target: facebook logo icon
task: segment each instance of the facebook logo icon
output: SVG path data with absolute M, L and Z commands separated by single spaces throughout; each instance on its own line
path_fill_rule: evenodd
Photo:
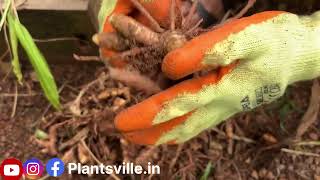
M 64 165 L 63 161 L 58 158 L 53 158 L 48 161 L 46 165 L 46 169 L 47 173 L 51 176 L 56 177 L 60 176 L 64 171 Z

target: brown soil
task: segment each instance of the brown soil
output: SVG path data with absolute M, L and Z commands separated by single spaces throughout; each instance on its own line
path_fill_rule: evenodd
M 239 114 L 228 121 L 234 128 L 234 134 L 240 137 L 240 140 L 231 140 L 226 137 L 225 132 L 226 123 L 221 124 L 217 129 L 204 132 L 196 138 L 182 145 L 168 146 L 164 145 L 156 148 L 135 145 L 128 143 L 112 130 L 112 114 L 109 110 L 115 107 L 113 103 L 118 98 L 126 99 L 122 93 L 108 100 L 93 102 L 92 97 L 96 95 L 99 88 L 90 88 L 82 101 L 87 104 L 80 108 L 88 112 L 80 118 L 73 118 L 69 112 L 58 113 L 51 109 L 45 114 L 48 104 L 42 95 L 37 83 L 32 80 L 30 71 L 24 71 L 26 81 L 24 86 L 18 86 L 18 96 L 15 117 L 11 118 L 14 97 L 1 96 L 1 113 L 0 150 L 1 158 L 14 157 L 25 160 L 34 156 L 44 161 L 55 156 L 66 158 L 65 154 L 69 152 L 68 161 L 79 161 L 87 158 L 85 163 L 90 164 L 95 162 L 87 155 L 79 152 L 79 145 L 68 146 L 56 154 L 51 154 L 34 140 L 35 129 L 39 128 L 47 132 L 53 124 L 68 120 L 73 122 L 58 129 L 57 141 L 53 147 L 57 148 L 72 138 L 87 126 L 90 130 L 85 141 L 100 162 L 111 164 L 121 164 L 123 160 L 143 164 L 149 161 L 161 166 L 161 176 L 156 176 L 162 179 L 174 177 L 178 178 L 197 179 L 202 175 L 207 164 L 211 162 L 213 166 L 210 176 L 219 179 L 243 179 L 254 179 L 258 177 L 268 179 L 308 179 L 319 178 L 320 172 L 319 164 L 320 158 L 302 155 L 294 155 L 281 151 L 281 148 L 292 148 L 306 152 L 320 153 L 320 147 L 304 146 L 295 147 L 285 141 L 293 135 L 308 105 L 311 83 L 307 82 L 295 84 L 288 89 L 286 95 L 278 101 L 264 107 L 258 108 L 253 112 Z M 93 75 L 98 68 L 86 65 L 79 66 L 53 67 L 59 86 L 64 85 L 61 95 L 62 104 L 72 101 L 83 86 L 97 77 Z M 15 82 L 13 76 L 1 81 L 1 95 L 15 95 Z M 319 129 L 319 121 L 304 134 L 303 141 L 318 140 L 320 136 Z M 108 133 L 100 134 L 96 132 L 95 124 L 103 120 L 109 128 Z M 123 86 L 111 80 L 107 80 L 106 86 L 101 89 L 112 88 L 123 88 Z M 38 95 L 25 97 L 25 94 L 35 93 Z M 75 151 L 70 156 L 70 148 Z M 92 117 L 92 112 L 96 112 L 95 118 Z M 128 104 L 135 103 L 133 98 Z M 132 90 L 129 92 L 138 94 Z M 251 144 L 251 140 L 256 141 Z

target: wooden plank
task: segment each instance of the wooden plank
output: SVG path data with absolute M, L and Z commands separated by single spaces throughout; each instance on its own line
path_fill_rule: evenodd
M 88 13 L 92 23 L 94 26 L 96 30 L 97 32 L 99 28 L 98 18 L 98 14 L 102 3 L 102 0 L 90 0 L 89 2 L 88 9 Z
M 34 38 L 44 40 L 41 42 L 37 41 L 36 43 L 47 60 L 49 64 L 65 64 L 80 62 L 73 59 L 73 54 L 88 56 L 99 56 L 98 47 L 90 40 L 95 32 L 95 30 L 86 11 L 58 11 L 54 10 L 50 11 L 34 10 L 21 10 L 19 12 L 20 20 L 26 27 Z M 21 61 L 30 64 L 27 57 L 20 45 L 19 49 Z M 0 43 L 0 56 L 5 52 L 7 48 L 5 43 Z M 47 41 L 45 40 L 55 39 L 58 38 L 78 38 L 73 40 L 51 41 Z M 4 42 L 3 33 L 0 33 L 0 42 Z
M 43 10 L 83 10 L 81 11 L 87 10 L 89 0 L 17 0 L 16 3 L 16 4 L 18 7 L 18 9 L 24 9 Z M 2 8 L 5 0 L 0 0 L 0 4 Z

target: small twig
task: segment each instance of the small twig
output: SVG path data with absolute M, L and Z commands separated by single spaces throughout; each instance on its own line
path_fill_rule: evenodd
M 234 134 L 232 138 L 232 139 L 245 142 L 248 143 L 255 143 L 257 142 L 249 138 L 241 136 L 239 136 L 235 134 Z M 222 131 L 216 128 L 211 129 L 221 135 L 226 137 L 226 134 Z
M 101 61 L 100 57 L 98 56 L 80 56 L 74 53 L 73 56 L 75 60 L 80 61 Z
M 235 169 L 237 173 L 239 178 L 237 179 L 242 180 L 241 174 L 238 167 L 235 163 L 236 162 L 232 161 L 232 165 Z
M 176 17 L 175 10 L 176 7 L 175 0 L 171 0 L 170 15 L 170 30 L 175 30 L 175 21 Z
M 180 144 L 177 149 L 176 152 L 175 156 L 170 163 L 169 168 L 169 169 L 171 172 L 172 174 L 172 171 L 180 155 L 183 148 L 183 145 L 185 144 Z
M 71 104 L 69 107 L 70 110 L 74 115 L 81 116 L 81 114 L 80 105 L 82 96 L 94 85 L 102 81 L 105 81 L 109 76 L 104 74 L 102 75 L 95 80 L 86 85 L 79 93 L 77 97 Z
M 0 71 L 7 69 L 6 68 L 1 67 L 6 65 L 6 62 L 3 62 L 3 61 L 10 52 L 10 47 L 8 47 L 6 51 L 1 55 L 0 60 Z M 8 77 L 11 71 L 10 69 L 6 74 L 2 80 L 3 81 Z
M 164 32 L 164 29 L 162 28 L 161 27 L 159 24 L 150 14 L 137 0 L 131 0 L 131 1 L 135 6 L 142 14 L 146 16 L 150 22 L 151 23 L 151 27 L 156 31 L 161 33 Z
M 8 55 L 10 51 L 9 48 L 0 56 L 0 62 L 3 61 L 4 58 Z
M 10 54 L 10 58 L 12 59 L 13 57 L 10 44 L 9 41 L 8 35 L 7 28 L 4 28 L 4 35 L 6 44 Z M 10 70 L 7 71 L 7 73 L 2 80 L 4 82 L 9 76 L 11 72 L 12 68 L 11 66 Z M 5 57 L 6 56 L 2 57 L 5 58 Z M 6 21 L 5 24 L 6 26 Z
M 15 3 L 15 6 L 18 10 L 23 9 L 23 5 L 25 5 L 28 0 L 24 0 L 22 1 L 18 1 L 16 5 Z M 19 4 L 18 5 L 18 3 L 19 3 Z
M 293 145 L 297 146 L 320 146 L 320 141 L 304 141 L 302 142 L 298 142 Z
M 315 153 L 306 152 L 294 150 L 285 148 L 282 148 L 281 151 L 291 154 L 297 155 L 301 155 L 315 157 L 320 157 L 320 155 Z
M 61 37 L 59 38 L 54 38 L 42 39 L 38 39 L 34 38 L 33 40 L 36 42 L 41 43 L 53 42 L 62 41 L 79 41 L 83 42 L 88 43 L 88 41 L 75 37 Z
M 300 139 L 312 124 L 317 120 L 320 104 L 320 86 L 318 80 L 314 80 L 313 83 L 312 89 L 309 106 L 306 112 L 303 117 L 299 126 L 297 129 L 296 139 Z
M 248 0 L 248 2 L 246 6 L 236 15 L 235 16 L 228 19 L 225 19 L 229 16 L 228 12 L 230 11 L 228 11 L 223 19 L 222 19 L 220 23 L 212 26 L 211 27 L 206 29 L 203 29 L 199 32 L 206 32 L 211 31 L 215 29 L 217 29 L 221 27 L 227 23 L 234 20 L 238 19 L 244 16 L 251 7 L 255 4 L 256 0 Z
M 18 98 L 18 89 L 16 81 L 15 83 L 15 93 L 13 105 L 12 109 L 11 118 L 15 118 L 14 117 L 16 113 L 17 104 Z
M 68 147 L 72 146 L 76 144 L 81 140 L 86 138 L 89 132 L 89 129 L 88 128 L 84 128 L 80 131 L 73 137 L 69 140 L 61 144 L 58 149 L 60 152 L 67 148 Z
M 229 21 L 233 20 L 238 19 L 244 16 L 253 5 L 255 4 L 256 0 L 248 0 L 248 1 L 245 7 L 236 15 L 228 20 Z
M 203 21 L 203 19 L 200 19 L 194 26 L 189 29 L 186 33 L 188 35 L 192 33 L 200 26 Z
M 93 158 L 95 162 L 99 164 L 104 164 L 99 160 L 98 159 L 93 153 L 87 145 L 84 140 L 83 138 L 81 141 L 80 139 L 80 142 L 87 151 L 92 158 Z M 113 173 L 109 175 L 112 176 L 114 179 L 119 180 L 121 179 Z
M 17 96 L 20 97 L 27 97 L 36 96 L 39 94 L 33 93 L 31 94 L 17 94 Z M 2 93 L 1 92 L 0 97 L 15 97 L 16 95 L 16 94 L 6 93 Z
M 42 146 L 47 153 L 51 155 L 57 155 L 58 152 L 57 151 L 56 146 L 58 129 L 63 126 L 71 122 L 69 121 L 71 120 L 67 120 L 53 125 L 49 128 L 49 139 L 47 140 L 42 141 L 42 140 L 35 139 L 38 143 L 38 144 Z
M 157 153 L 158 149 L 158 147 L 156 146 L 151 146 L 146 149 L 141 151 L 138 156 L 135 160 L 136 165 L 137 164 L 141 164 L 144 168 L 145 169 L 147 169 L 147 165 L 146 167 L 147 162 L 149 162 L 151 158 L 152 158 L 155 153 Z
M 223 17 L 220 22 L 221 23 L 225 22 L 229 17 L 231 13 L 231 10 L 228 10 Z
M 226 122 L 226 135 L 228 139 L 228 146 L 227 150 L 228 154 L 232 155 L 233 151 L 234 142 L 233 138 L 234 134 L 233 125 L 231 121 L 230 120 Z

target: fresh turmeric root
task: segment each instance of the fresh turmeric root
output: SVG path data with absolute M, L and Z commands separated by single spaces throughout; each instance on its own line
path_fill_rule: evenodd
M 94 35 L 93 40 L 99 47 L 108 49 L 113 51 L 122 52 L 113 54 L 108 61 L 122 61 L 135 69 L 137 69 L 141 72 L 149 75 L 151 72 L 160 71 L 162 60 L 168 53 L 183 46 L 189 40 L 200 34 L 203 30 L 200 26 L 202 22 L 202 19 L 194 20 L 193 17 L 196 16 L 196 11 L 198 4 L 197 0 L 193 2 L 188 14 L 184 15 L 181 10 L 181 6 L 180 0 L 166 0 L 167 3 L 171 1 L 167 18 L 170 22 L 164 31 L 160 25 L 164 23 L 162 18 L 160 24 L 152 18 L 153 12 L 148 13 L 148 11 L 143 8 L 147 6 L 138 0 L 130 0 L 133 6 L 140 10 L 143 15 L 149 19 L 149 23 L 143 22 L 142 24 L 132 17 L 119 13 L 115 13 L 109 17 L 108 22 L 114 31 L 112 32 L 104 32 Z M 231 19 L 237 18 L 245 13 L 255 0 L 249 0 L 248 5 L 238 15 Z M 147 26 L 144 24 L 150 24 Z M 153 24 L 151 27 L 150 23 Z

